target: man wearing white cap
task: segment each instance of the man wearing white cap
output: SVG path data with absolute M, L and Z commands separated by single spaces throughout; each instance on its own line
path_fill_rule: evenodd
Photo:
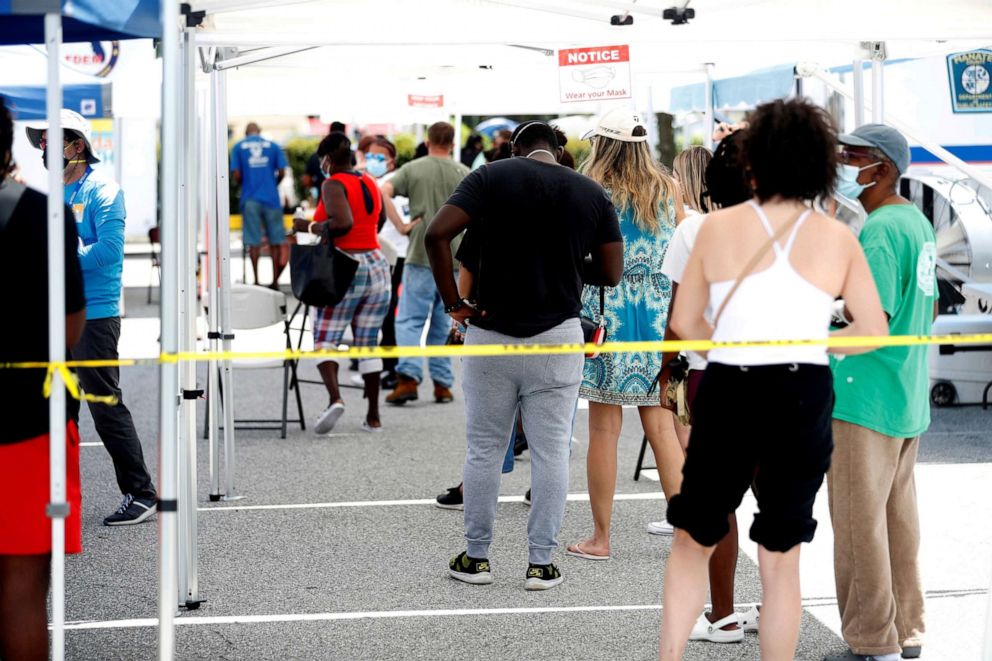
M 100 161 L 93 153 L 89 122 L 76 112 L 64 108 L 60 115 L 63 137 L 65 201 L 74 214 L 79 237 L 78 254 L 84 281 L 87 323 L 81 339 L 72 349 L 72 359 L 118 359 L 118 343 L 121 325 L 119 307 L 122 283 L 124 231 L 126 215 L 123 194 L 117 184 L 92 169 L 91 165 Z M 123 402 L 118 367 L 80 368 L 79 377 L 84 391 L 97 396 L 114 395 L 119 403 L 112 406 L 100 403 L 88 403 L 96 430 L 111 456 L 123 498 L 118 508 L 104 519 L 104 524 L 112 526 L 134 524 L 145 521 L 156 512 L 157 495 L 143 457 L 142 448 L 129 411 Z M 43 160 L 47 142 L 47 123 L 31 125 L 26 130 L 31 144 L 42 151 Z

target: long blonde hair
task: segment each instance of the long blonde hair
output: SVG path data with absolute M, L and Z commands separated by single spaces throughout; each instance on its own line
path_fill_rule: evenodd
M 646 142 L 626 142 L 598 136 L 593 141 L 591 151 L 580 171 L 600 184 L 610 192 L 613 203 L 617 209 L 633 207 L 635 222 L 640 228 L 654 233 L 660 229 L 659 206 L 666 201 L 677 199 L 677 189 L 674 182 L 653 158 Z M 670 221 L 674 225 L 674 217 Z
M 696 211 L 703 214 L 708 213 L 709 206 L 704 198 L 704 184 L 706 168 L 713 156 L 709 149 L 701 146 L 690 146 L 675 157 L 673 164 L 673 169 L 678 179 L 682 194 L 682 202 Z

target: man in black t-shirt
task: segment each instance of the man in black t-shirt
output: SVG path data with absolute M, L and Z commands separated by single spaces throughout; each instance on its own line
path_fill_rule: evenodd
M 580 320 L 582 283 L 610 286 L 618 284 L 623 269 L 622 240 L 616 214 L 604 190 L 595 182 L 557 163 L 558 145 L 552 128 L 541 121 L 519 125 L 511 139 L 514 158 L 488 164 L 466 177 L 428 227 L 426 243 L 437 288 L 452 319 L 469 325 L 465 345 L 518 344 L 582 344 Z M 501 468 L 518 404 L 532 454 L 532 506 L 528 528 L 529 560 L 525 588 L 531 591 L 552 588 L 563 580 L 551 557 L 564 513 L 568 482 L 568 463 L 571 423 L 583 366 L 582 353 L 552 355 L 508 355 L 463 358 L 463 378 L 466 407 L 468 447 L 464 471 L 464 507 L 467 550 L 449 561 L 450 576 L 475 585 L 493 582 L 488 556 L 496 510 Z M 453 274 L 450 240 L 467 228 L 474 239 L 457 255 L 474 279 L 475 303 L 460 299 Z
M 45 369 L 0 369 L 0 391 L 3 395 L 5 415 L 0 430 L 0 659 L 47 658 L 48 640 L 46 600 L 48 589 L 50 552 L 52 548 L 51 519 L 45 514 L 49 499 L 49 403 L 43 393 Z M 0 326 L 0 362 L 46 362 L 49 358 L 47 197 L 12 180 L 7 175 L 11 157 L 13 123 L 0 96 L 0 282 L 4 285 L 11 314 Z M 64 208 L 65 334 L 69 346 L 79 341 L 85 322 L 86 303 L 79 260 L 75 247 L 78 241 L 74 217 L 68 207 Z M 80 487 L 78 455 L 79 441 L 76 426 L 79 402 L 67 397 L 66 460 L 66 501 L 70 508 L 65 523 L 65 553 L 78 553 L 81 549 Z

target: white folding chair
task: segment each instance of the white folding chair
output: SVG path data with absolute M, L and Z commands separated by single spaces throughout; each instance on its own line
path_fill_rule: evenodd
M 234 284 L 231 291 L 231 323 L 235 337 L 232 343 L 232 351 L 239 353 L 282 351 L 292 349 L 286 297 L 282 292 L 254 285 Z M 282 418 L 258 419 L 235 419 L 235 430 L 279 430 L 282 438 L 286 438 L 288 423 L 299 424 L 301 430 L 305 430 L 304 413 L 297 375 L 297 361 L 286 358 L 267 358 L 263 359 L 238 359 L 231 362 L 234 369 L 283 369 Z M 294 390 L 298 411 L 298 419 L 288 419 L 289 390 Z M 208 436 L 205 427 L 204 437 Z

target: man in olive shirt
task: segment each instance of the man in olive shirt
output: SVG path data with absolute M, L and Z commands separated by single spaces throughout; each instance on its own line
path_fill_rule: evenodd
M 397 346 L 419 346 L 424 328 L 429 324 L 427 345 L 444 345 L 450 330 L 450 320 L 445 311 L 445 306 L 437 290 L 425 247 L 425 234 L 428 224 L 469 171 L 463 164 L 450 158 L 454 143 L 454 127 L 446 122 L 437 122 L 428 129 L 428 156 L 411 161 L 398 170 L 394 177 L 382 185 L 383 196 L 390 199 L 395 195 L 409 198 L 410 216 L 414 221 L 404 226 L 391 203 L 386 205 L 387 215 L 400 231 L 409 232 L 410 241 L 404 267 L 397 319 L 395 324 Z M 403 358 L 397 365 L 397 387 L 385 400 L 392 404 L 401 404 L 418 399 L 418 385 L 423 379 L 422 358 Z M 434 384 L 434 399 L 440 403 L 453 401 L 451 389 L 454 377 L 450 357 L 428 359 L 429 372 Z M 451 242 L 452 252 L 456 252 L 461 242 L 459 237 Z
M 920 656 L 924 626 L 924 603 L 918 560 L 920 533 L 914 476 L 919 437 L 929 427 L 927 345 L 881 348 L 872 352 L 833 361 L 835 404 L 833 415 L 834 452 L 828 478 L 829 502 L 834 533 L 835 574 L 843 637 L 851 651 L 829 661 L 893 661 Z M 935 277 L 936 247 L 934 229 L 918 208 L 898 194 L 898 181 L 910 163 L 909 145 L 898 131 L 880 124 L 868 124 L 838 138 L 842 148 L 838 193 L 859 200 L 869 214 L 859 237 L 893 335 L 930 335 L 934 316 L 937 287 Z

